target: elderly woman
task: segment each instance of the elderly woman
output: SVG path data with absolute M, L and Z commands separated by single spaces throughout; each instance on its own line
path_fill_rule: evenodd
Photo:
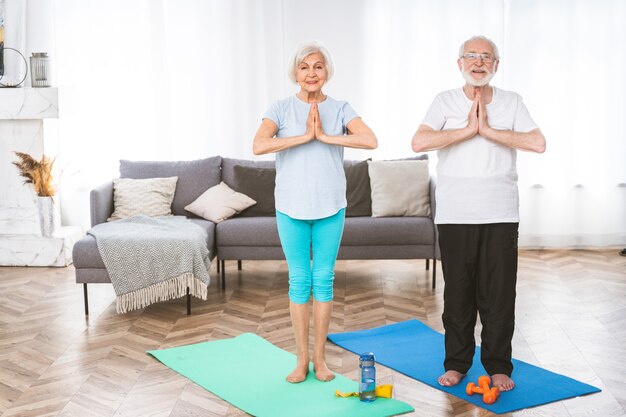
M 344 147 L 371 149 L 377 148 L 377 138 L 347 102 L 336 100 L 324 94 L 321 90 L 333 74 L 333 64 L 328 50 L 318 42 L 309 42 L 297 50 L 289 66 L 289 78 L 300 87 L 299 93 L 273 103 L 265 115 L 254 139 L 253 150 L 256 155 L 276 152 L 276 176 L 275 197 L 278 232 L 289 269 L 289 287 L 290 311 L 297 349 L 297 363 L 295 369 L 286 378 L 291 384 L 306 380 L 310 359 L 308 346 L 310 317 L 309 298 L 313 293 L 314 345 L 313 362 L 315 377 L 324 382 L 335 378 L 325 362 L 325 347 L 332 307 L 334 267 L 343 231 L 346 203 L 346 181 L 343 165 Z

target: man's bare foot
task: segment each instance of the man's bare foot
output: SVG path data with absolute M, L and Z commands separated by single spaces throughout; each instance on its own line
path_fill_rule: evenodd
M 335 374 L 331 371 L 329 369 L 324 361 L 321 361 L 317 363 L 314 363 L 315 377 L 319 380 L 323 382 L 327 382 L 332 380 L 335 378 Z
M 497 388 L 501 391 L 507 391 L 512 390 L 515 386 L 514 381 L 508 376 L 504 374 L 495 374 L 491 376 L 492 386 Z
M 465 377 L 465 374 L 460 374 L 462 373 L 452 370 L 447 370 L 443 375 L 438 378 L 438 382 L 441 386 L 450 387 L 459 384 L 461 380 Z
M 305 380 L 308 374 L 309 370 L 309 365 L 308 360 L 306 363 L 302 363 L 301 364 L 299 360 L 296 367 L 286 378 L 287 381 L 291 383 L 299 383 Z

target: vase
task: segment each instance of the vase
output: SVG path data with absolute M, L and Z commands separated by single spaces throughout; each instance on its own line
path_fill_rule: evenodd
M 53 197 L 37 197 L 37 203 L 38 209 L 41 234 L 44 237 L 52 237 L 55 231 L 55 223 L 54 202 Z

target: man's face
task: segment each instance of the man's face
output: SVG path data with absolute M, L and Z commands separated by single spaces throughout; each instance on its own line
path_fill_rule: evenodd
M 482 86 L 487 85 L 496 73 L 499 61 L 495 59 L 494 51 L 489 43 L 483 40 L 475 40 L 465 44 L 463 57 L 458 59 L 458 64 L 463 76 L 468 84 L 475 86 Z

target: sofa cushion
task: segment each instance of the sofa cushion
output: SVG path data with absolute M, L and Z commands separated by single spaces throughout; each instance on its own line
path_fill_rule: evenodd
M 274 196 L 276 172 L 275 168 L 269 168 L 251 167 L 239 165 L 233 166 L 234 180 L 233 189 L 244 194 L 255 200 L 258 203 L 243 211 L 240 216 L 244 217 L 259 216 L 275 216 L 275 200 Z
M 117 178 L 113 180 L 113 189 L 114 211 L 106 221 L 117 220 L 138 215 L 143 215 L 155 217 L 160 216 L 169 216 L 172 214 L 171 207 L 178 177 L 169 177 L 167 178 L 149 178 L 143 179 Z
M 426 217 L 354 217 L 350 218 L 346 218 L 342 240 L 341 244 L 347 246 L 372 246 L 417 245 L 428 244 L 432 245 L 434 241 L 435 232 L 433 223 L 431 219 Z
M 215 223 L 218 223 L 238 213 L 255 204 L 257 202 L 244 194 L 235 191 L 229 187 L 223 182 L 208 189 L 193 202 L 185 207 L 186 210 Z
M 196 217 L 195 215 L 184 210 L 184 207 L 191 203 L 209 188 L 220 183 L 221 177 L 220 169 L 222 158 L 218 156 L 198 160 L 186 161 L 138 161 L 120 160 L 120 178 L 149 178 L 178 176 L 178 181 L 172 204 L 172 214 L 177 215 L 184 215 L 190 217 Z
M 368 161 L 371 186 L 372 206 L 372 217 L 396 216 L 430 216 L 430 179 L 427 160 L 403 160 L 399 161 Z
M 370 180 L 367 161 L 372 159 L 361 161 L 354 161 L 348 160 L 344 161 L 344 167 L 346 178 L 346 196 L 347 200 L 346 217 L 366 216 L 370 217 L 372 213 L 371 208 L 371 191 Z
M 237 216 L 219 223 L 216 227 L 216 241 L 218 248 L 222 246 L 280 246 L 280 242 L 277 229 L 275 217 L 243 217 Z
M 381 218 L 363 217 L 346 218 L 341 245 L 352 246 L 410 245 L 433 245 L 435 233 L 432 219 L 424 217 L 385 217 Z M 252 218 L 234 217 L 216 225 L 216 240 L 218 248 L 224 246 L 280 246 L 280 241 L 277 229 L 275 217 L 258 217 Z

